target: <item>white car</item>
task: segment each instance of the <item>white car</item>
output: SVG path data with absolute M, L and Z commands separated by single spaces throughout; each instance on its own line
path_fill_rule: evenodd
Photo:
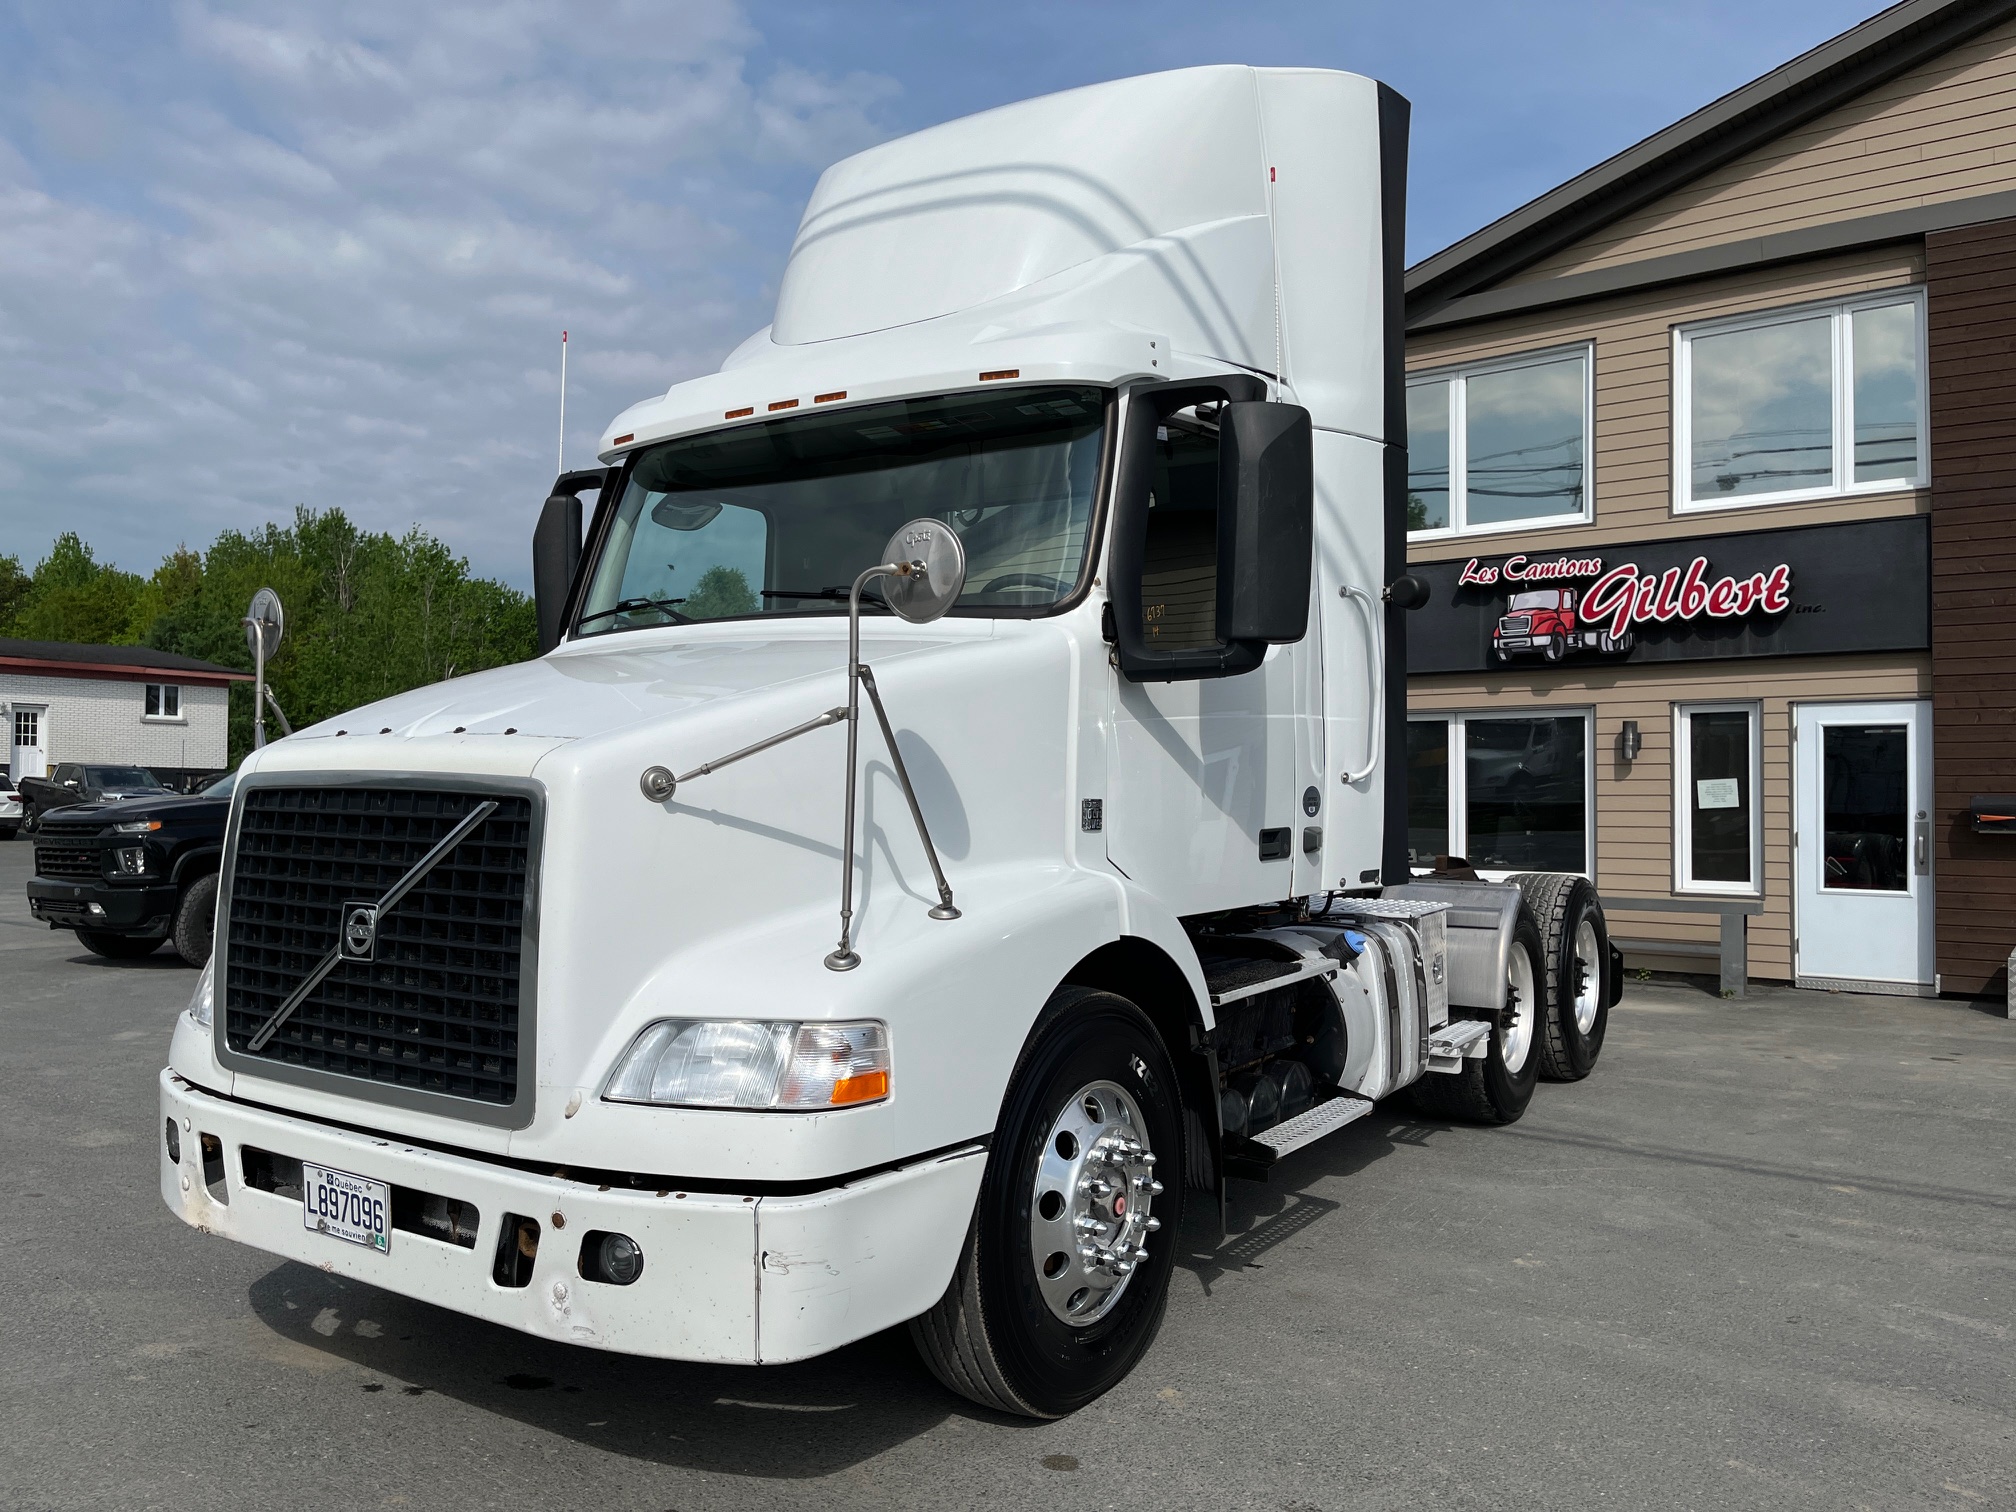
M 0 840 L 12 840 L 19 831 L 24 815 L 24 806 L 20 796 L 5 773 L 0 773 Z

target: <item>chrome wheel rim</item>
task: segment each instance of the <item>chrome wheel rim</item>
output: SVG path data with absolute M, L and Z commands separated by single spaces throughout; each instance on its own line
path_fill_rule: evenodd
M 1523 1068 L 1532 1049 L 1536 1012 L 1535 976 L 1532 962 L 1524 945 L 1513 943 L 1508 960 L 1506 1009 L 1501 1037 L 1501 1059 L 1506 1071 L 1517 1075 Z
M 1571 968 L 1574 973 L 1575 993 L 1573 1008 L 1575 1024 L 1579 1033 L 1586 1036 L 1593 1029 L 1600 1007 L 1602 976 L 1599 941 L 1593 919 L 1585 915 L 1578 924 L 1574 937 Z
M 1117 1084 L 1102 1080 L 1082 1086 L 1062 1107 L 1047 1135 L 1035 1169 L 1030 1211 L 1031 1260 L 1039 1290 L 1054 1316 L 1072 1326 L 1087 1326 L 1110 1313 L 1148 1252 L 1143 1240 L 1161 1226 L 1151 1213 L 1153 1198 L 1164 1189 L 1152 1174 L 1156 1161 L 1141 1108 L 1131 1095 Z

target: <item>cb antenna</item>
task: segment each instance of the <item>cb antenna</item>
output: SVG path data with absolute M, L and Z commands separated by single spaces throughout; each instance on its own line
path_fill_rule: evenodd
M 559 431 L 557 474 L 564 474 L 565 420 L 568 332 L 563 329 L 561 340 L 560 372 Z

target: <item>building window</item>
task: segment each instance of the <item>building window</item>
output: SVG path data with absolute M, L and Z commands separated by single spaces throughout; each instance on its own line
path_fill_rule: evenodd
M 1461 855 L 1481 873 L 1498 875 L 1533 870 L 1590 874 L 1593 858 L 1589 722 L 1587 712 L 1507 717 L 1477 714 L 1417 717 L 1408 722 L 1409 859 L 1415 867 L 1430 868 L 1439 854 Z
M 1870 298 L 1676 330 L 1676 509 L 1723 508 L 1921 487 L 1927 483 L 1922 291 Z
M 18 747 L 40 747 L 40 709 L 16 709 L 13 715 L 13 744 Z
M 1676 707 L 1675 753 L 1676 887 L 1679 891 L 1757 894 L 1761 892 L 1761 829 L 1758 799 L 1760 750 L 1757 706 L 1741 704 Z
M 147 684 L 145 688 L 145 717 L 149 719 L 181 720 L 181 688 L 176 685 Z
M 1411 536 L 1455 535 L 1581 522 L 1590 519 L 1591 352 L 1584 346 L 1420 376 L 1410 381 L 1407 393 L 1409 464 L 1408 527 Z

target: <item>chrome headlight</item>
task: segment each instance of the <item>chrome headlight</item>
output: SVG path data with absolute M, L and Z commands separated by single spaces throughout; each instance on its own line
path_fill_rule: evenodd
M 154 832 L 162 828 L 162 821 L 155 819 L 118 822 L 111 827 L 115 834 L 142 834 Z
M 885 1099 L 890 1093 L 890 1060 L 886 1026 L 878 1021 L 830 1023 L 675 1019 L 647 1025 L 620 1058 L 603 1095 L 607 1101 L 667 1106 L 786 1110 L 807 1110 L 856 1105 Z
M 199 976 L 187 1009 L 193 1024 L 207 1030 L 212 1024 L 214 1008 L 214 959 L 206 963 Z

